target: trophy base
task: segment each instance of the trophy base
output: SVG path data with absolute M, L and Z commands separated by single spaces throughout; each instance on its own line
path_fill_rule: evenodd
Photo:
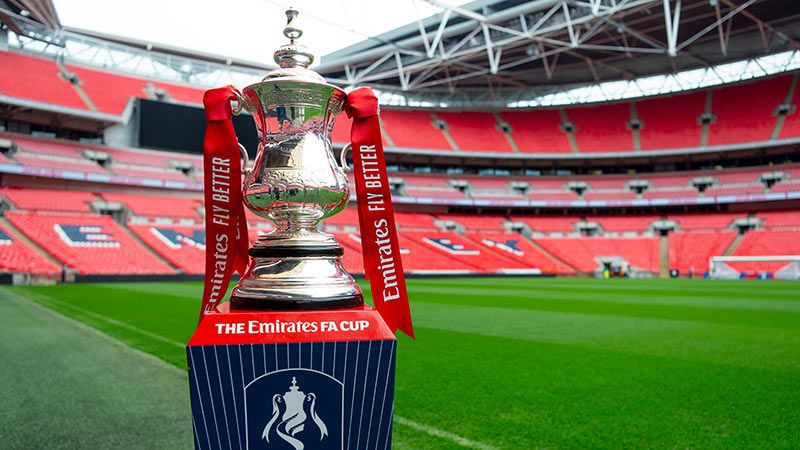
M 231 295 L 231 308 L 238 310 L 296 310 L 348 308 L 363 305 L 363 295 L 361 289 L 344 269 L 341 262 L 342 248 L 337 245 L 323 247 L 285 247 L 253 248 L 250 252 L 252 260 L 247 272 L 243 276 Z

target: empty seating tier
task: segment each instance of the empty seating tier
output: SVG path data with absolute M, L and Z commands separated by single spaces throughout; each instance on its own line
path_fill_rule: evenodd
M 28 273 L 37 276 L 52 277 L 56 275 L 60 272 L 60 268 L 56 265 L 39 254 L 28 246 L 6 228 L 0 225 L 0 272 L 5 272 Z
M 714 256 L 721 256 L 730 245 L 736 235 L 735 231 L 717 231 L 713 232 L 677 232 L 669 234 L 669 260 L 670 268 L 678 269 L 684 276 L 692 270 L 698 275 L 708 270 L 709 259 Z
M 626 103 L 603 105 L 567 109 L 566 114 L 574 126 L 574 134 L 579 150 L 583 152 L 629 151 L 633 149 L 633 137 L 627 125 L 630 120 L 630 106 Z
M 498 129 L 496 120 L 493 114 L 480 112 L 438 112 L 439 117 L 446 122 L 449 132 L 459 149 L 466 151 L 513 152 L 513 150 L 503 132 Z
M 706 92 L 701 92 L 690 93 L 644 100 L 637 102 L 636 106 L 638 119 L 641 125 L 639 132 L 642 150 L 659 150 L 677 148 L 687 148 L 698 147 L 701 143 L 701 136 L 702 128 L 698 120 L 704 112 Z
M 60 75 L 60 70 L 54 61 L 10 52 L 0 51 L 0 80 L 4 80 L 0 86 L 0 95 L 37 102 L 50 105 L 86 110 L 87 106 L 70 83 Z
M 709 145 L 732 144 L 746 142 L 764 141 L 769 139 L 776 122 L 774 113 L 777 107 L 782 104 L 787 93 L 791 80 L 791 76 L 779 76 L 771 79 L 767 82 L 755 82 L 720 88 L 713 91 L 712 110 L 716 117 L 716 121 L 711 124 L 708 141 Z
M 562 118 L 557 110 L 532 110 L 528 111 L 503 111 L 500 116 L 509 124 L 512 136 L 521 152 L 530 153 L 568 153 L 572 151 L 567 134 L 561 130 Z
M 185 273 L 190 274 L 203 274 L 205 269 L 205 257 L 206 233 L 203 226 L 184 227 L 168 225 L 129 225 L 130 230 L 134 232 L 141 240 L 165 259 Z
M 102 197 L 109 202 L 121 203 L 129 208 L 132 213 L 138 216 L 175 218 L 186 218 L 199 219 L 199 214 L 198 210 L 200 205 L 199 199 L 180 196 L 168 196 L 114 193 L 102 193 Z
M 658 240 L 654 238 L 642 237 L 620 238 L 594 237 L 576 237 L 574 238 L 534 238 L 535 242 L 563 261 L 583 272 L 591 272 L 601 267 L 600 257 L 611 258 L 621 258 L 628 262 L 631 266 L 655 273 L 658 269 Z
M 165 264 L 136 242 L 122 227 L 107 216 L 31 213 L 11 211 L 6 213 L 8 220 L 18 229 L 50 255 L 77 272 L 84 275 L 125 275 L 174 274 L 174 270 Z
M 384 126 L 384 130 L 392 140 L 396 146 L 421 149 L 448 150 L 454 150 L 443 133 L 436 125 L 429 111 L 413 111 L 381 110 L 381 119 Z
M 45 189 L 0 188 L 0 197 L 6 197 L 16 209 L 37 211 L 91 212 L 89 205 L 92 201 L 96 200 L 96 196 L 92 192 L 76 191 L 68 191 Z

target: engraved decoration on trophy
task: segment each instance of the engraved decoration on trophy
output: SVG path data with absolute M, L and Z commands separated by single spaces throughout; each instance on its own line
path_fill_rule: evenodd
M 298 10 L 286 10 L 287 23 L 283 34 L 290 40 L 273 54 L 279 67 L 266 75 L 263 80 L 243 89 L 238 108 L 246 110 L 253 116 L 261 140 L 251 169 L 245 169 L 242 193 L 245 206 L 258 216 L 269 219 L 275 223 L 277 230 L 261 236 L 249 251 L 251 259 L 248 269 L 231 294 L 231 306 L 237 309 L 309 309 L 351 307 L 364 304 L 361 289 L 344 269 L 341 260 L 343 249 L 333 236 L 320 230 L 319 221 L 337 213 L 346 207 L 350 194 L 344 166 L 338 165 L 333 155 L 331 135 L 335 119 L 342 109 L 347 97 L 345 91 L 326 82 L 322 76 L 308 68 L 315 58 L 303 45 L 296 43 L 303 33 L 297 26 Z

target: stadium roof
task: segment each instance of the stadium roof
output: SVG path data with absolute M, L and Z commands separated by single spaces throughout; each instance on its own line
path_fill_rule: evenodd
M 384 105 L 465 108 L 492 108 L 550 106 L 655 95 L 744 80 L 800 68 L 800 1 L 791 0 L 480 0 L 458 6 L 458 0 L 410 0 L 393 6 L 399 11 L 382 25 L 418 19 L 385 33 L 373 18 L 386 16 L 385 10 L 372 4 L 361 20 L 339 21 L 340 8 L 321 9 L 315 2 L 306 6 L 305 22 L 312 51 L 320 37 L 354 43 L 353 35 L 367 39 L 324 56 L 316 69 L 334 83 L 349 86 L 368 84 L 376 88 Z M 207 51 L 179 48 L 179 43 L 152 43 L 149 31 L 140 39 L 62 26 L 51 1 L 0 0 L 0 21 L 12 31 L 8 45 L 28 51 L 42 52 L 74 62 L 207 87 L 229 83 L 243 86 L 260 79 L 270 67 L 264 59 L 256 63 Z M 261 11 L 259 31 L 282 26 L 281 2 L 263 0 L 271 12 Z M 282 36 L 276 32 L 274 37 L 258 39 L 260 51 L 270 53 Z M 131 14 L 145 5 L 123 3 Z M 246 34 L 228 33 L 243 42 L 252 40 Z M 164 10 L 156 16 L 173 20 Z M 104 22 L 98 6 L 96 21 Z
M 367 83 L 381 87 L 412 91 L 443 89 L 527 88 L 535 85 L 593 83 L 611 80 L 627 79 L 712 66 L 761 55 L 798 48 L 800 37 L 800 2 L 793 0 L 533 0 L 478 0 L 461 7 L 450 6 L 437 0 L 426 0 L 441 7 L 442 12 L 326 56 L 318 70 L 330 78 L 345 84 Z

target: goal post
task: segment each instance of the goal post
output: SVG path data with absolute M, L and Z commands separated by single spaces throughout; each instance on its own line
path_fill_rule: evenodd
M 739 279 L 740 272 L 727 263 L 746 262 L 785 262 L 786 264 L 782 266 L 778 270 L 774 271 L 774 278 L 796 280 L 800 279 L 800 255 L 765 255 L 763 256 L 714 256 L 709 259 L 709 275 L 711 278 L 734 279 Z

